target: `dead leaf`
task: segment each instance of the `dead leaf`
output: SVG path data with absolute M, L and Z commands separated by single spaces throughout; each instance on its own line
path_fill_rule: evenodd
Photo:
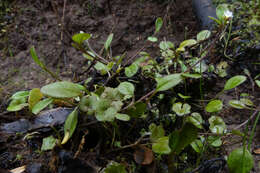
M 260 148 L 256 149 L 254 151 L 255 154 L 260 154 Z
M 135 158 L 136 163 L 144 165 L 148 165 L 152 163 L 154 158 L 154 156 L 152 150 L 144 146 L 140 145 L 135 151 L 134 156 L 134 160 Z
M 9 171 L 12 173 L 23 173 L 25 171 L 26 167 L 25 165 L 11 170 Z

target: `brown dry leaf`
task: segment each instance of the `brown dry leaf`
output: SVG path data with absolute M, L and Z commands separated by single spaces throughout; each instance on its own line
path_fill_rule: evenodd
M 136 163 L 144 165 L 148 165 L 152 163 L 154 158 L 154 156 L 152 150 L 144 146 L 140 145 L 135 151 L 134 156 L 134 160 L 135 158 Z
M 255 154 L 260 154 L 260 148 L 256 149 L 254 151 Z
M 58 99 L 54 99 L 53 103 L 58 106 L 62 107 L 66 106 L 64 107 L 71 107 L 74 106 L 70 103 L 73 103 L 73 99 L 68 99 L 68 102 L 64 101 L 66 100 Z

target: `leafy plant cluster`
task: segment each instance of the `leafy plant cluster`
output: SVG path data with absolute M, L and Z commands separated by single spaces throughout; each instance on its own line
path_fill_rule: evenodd
M 260 36 L 259 32 L 255 32 L 260 30 L 260 13 L 259 9 L 260 5 L 260 1 L 258 0 L 235 0 L 231 1 L 223 0 L 214 0 L 213 2 L 217 5 L 224 3 L 228 3 L 229 8 L 233 11 L 234 17 L 233 15 L 232 25 L 230 29 L 230 39 L 229 46 L 233 48 L 228 52 L 229 56 L 236 57 L 245 56 L 255 56 L 256 52 L 255 51 L 259 50 L 260 40 Z
M 106 79 L 105 84 L 91 84 L 91 77 L 81 84 L 61 80 L 59 76 L 49 70 L 47 66 L 39 59 L 34 48 L 30 48 L 32 57 L 37 64 L 58 81 L 39 88 L 35 88 L 29 91 L 20 91 L 14 94 L 8 107 L 7 111 L 19 111 L 28 107 L 29 112 L 36 115 L 45 108 L 61 105 L 75 108 L 68 116 L 64 125 L 64 132 L 63 139 L 51 136 L 43 139 L 42 151 L 50 150 L 54 147 L 66 144 L 72 137 L 79 123 L 79 116 L 92 116 L 106 127 L 109 123 L 114 131 L 108 142 L 111 146 L 123 149 L 131 147 L 143 146 L 147 151 L 151 150 L 156 155 L 158 160 L 167 158 L 170 172 L 179 169 L 175 162 L 183 157 L 182 152 L 190 146 L 197 154 L 198 162 L 208 148 L 217 148 L 222 145 L 224 136 L 231 133 L 242 136 L 249 145 L 235 150 L 229 155 L 227 160 L 230 171 L 234 173 L 242 169 L 244 173 L 249 172 L 253 166 L 253 158 L 250 151 L 250 144 L 253 138 L 247 139 L 247 133 L 227 131 L 226 125 L 220 115 L 225 106 L 220 97 L 225 91 L 231 91 L 246 81 L 247 77 L 243 75 L 236 75 L 227 80 L 223 89 L 215 97 L 210 99 L 204 107 L 193 105 L 192 99 L 184 89 L 180 90 L 177 88 L 184 88 L 188 84 L 198 80 L 200 84 L 200 99 L 204 99 L 202 84 L 204 74 L 209 72 L 216 73 L 218 68 L 207 64 L 205 60 L 208 56 L 212 45 L 223 36 L 229 23 L 230 17 L 226 15 L 229 9 L 224 5 L 217 8 L 217 18 L 212 18 L 218 26 L 216 32 L 205 30 L 198 33 L 196 38 L 183 41 L 178 45 L 166 40 L 161 41 L 155 36 L 164 24 L 161 18 L 156 19 L 154 35 L 148 37 L 147 42 L 159 45 L 160 56 L 159 60 L 151 56 L 146 52 L 140 51 L 138 57 L 134 61 L 125 60 L 125 55 L 113 56 L 110 50 L 113 37 L 112 32 L 108 37 L 105 43 L 101 54 L 95 53 L 88 41 L 92 36 L 88 33 L 81 32 L 72 37 L 73 45 L 89 62 L 89 70 L 95 70 Z M 119 127 L 122 122 L 129 122 L 133 120 L 141 120 L 145 124 L 149 123 L 147 128 L 140 129 L 134 122 L 131 128 L 139 130 L 140 138 L 130 145 L 123 145 L 126 141 L 120 141 L 122 138 Z M 257 108 L 248 96 L 243 95 L 238 99 L 229 100 L 229 106 L 238 109 L 256 110 Z M 150 86 L 155 86 L 148 92 L 141 95 L 136 94 L 139 89 L 137 84 L 143 82 L 134 80 L 136 75 L 151 80 Z M 116 162 L 112 162 L 102 171 L 107 172 L 127 172 L 124 166 Z M 163 114 L 167 114 L 170 127 L 163 121 L 155 121 L 162 118 Z M 171 106 L 164 111 L 160 107 L 162 102 L 168 102 Z M 250 134 L 254 135 L 255 125 Z M 113 86 L 107 84 L 113 80 Z M 205 111 L 209 116 L 201 115 Z M 181 160 L 187 161 L 188 157 Z M 118 143 L 114 146 L 116 139 Z M 205 126 L 208 122 L 209 126 Z

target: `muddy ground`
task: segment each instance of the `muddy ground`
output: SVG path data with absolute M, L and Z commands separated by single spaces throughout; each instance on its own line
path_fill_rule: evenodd
M 0 48 L 0 55 L 1 59 L 0 66 L 0 124 L 13 121 L 27 116 L 22 114 L 6 113 L 5 110 L 8 104 L 8 98 L 16 91 L 37 88 L 54 81 L 51 77 L 37 66 L 33 61 L 29 52 L 31 46 L 35 46 L 37 53 L 42 61 L 53 71 L 59 75 L 65 80 L 71 80 L 74 82 L 80 82 L 89 77 L 83 73 L 87 67 L 87 62 L 84 58 L 81 53 L 71 46 L 71 36 L 82 31 L 93 34 L 90 43 L 93 49 L 98 52 L 101 50 L 104 43 L 110 33 L 114 33 L 114 38 L 111 48 L 113 55 L 118 55 L 126 53 L 126 60 L 135 55 L 144 44 L 147 37 L 152 35 L 154 31 L 154 24 L 157 17 L 162 17 L 166 21 L 163 28 L 157 37 L 161 40 L 170 40 L 177 44 L 186 39 L 195 37 L 199 30 L 199 25 L 192 11 L 191 4 L 191 0 L 163 1 L 150 0 L 146 1 L 138 0 L 111 0 L 111 7 L 103 0 L 92 1 L 90 0 L 68 1 L 64 10 L 63 0 L 52 1 L 50 0 L 22 0 L 13 2 L 11 12 L 7 14 L 8 20 L 5 28 L 5 32 L 1 33 Z M 56 163 L 54 157 L 56 151 L 43 153 L 39 152 L 42 136 L 38 136 L 32 140 L 24 141 L 21 137 L 17 136 L 7 141 L 2 141 L 0 136 L 0 168 L 11 169 L 32 163 L 41 163 L 42 169 L 46 171 L 51 162 Z M 237 126 L 246 120 L 253 113 L 250 111 L 237 111 L 233 109 L 227 109 L 221 114 L 230 129 Z M 87 163 L 93 167 L 99 168 L 105 165 L 107 161 L 116 154 L 99 159 L 96 153 L 88 151 L 79 156 Z M 224 145 L 222 153 L 227 154 L 234 148 L 241 145 L 241 138 L 236 143 L 236 139 L 228 139 Z M 254 103 L 259 105 L 260 101 L 259 89 L 252 91 L 250 83 L 247 88 L 239 88 L 240 92 L 248 92 L 252 94 Z M 211 81 L 211 83 L 217 82 L 209 95 L 215 95 L 224 85 L 220 79 Z M 258 124 L 256 134 L 252 148 L 260 148 L 260 128 Z M 151 44 L 144 50 L 155 56 L 159 54 L 156 44 Z M 258 172 L 257 164 L 260 162 L 260 155 L 254 155 L 256 165 L 253 172 Z M 227 100 L 234 95 L 227 95 L 224 96 L 223 100 Z M 125 155 L 131 156 L 131 151 L 126 151 Z M 144 171 L 148 172 L 153 168 L 148 168 Z M 17 156 L 23 156 L 19 159 Z M 87 146 L 90 148 L 94 146 Z

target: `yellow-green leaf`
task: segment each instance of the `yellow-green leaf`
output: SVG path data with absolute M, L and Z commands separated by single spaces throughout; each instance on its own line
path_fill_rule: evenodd
M 29 106 L 29 110 L 32 111 L 32 109 L 34 106 L 35 105 L 42 99 L 43 95 L 40 90 L 39 88 L 35 88 L 31 90 L 29 94 L 28 102 Z

